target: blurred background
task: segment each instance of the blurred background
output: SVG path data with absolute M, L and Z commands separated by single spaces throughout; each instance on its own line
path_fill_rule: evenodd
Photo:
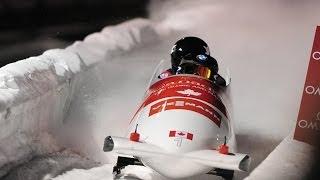
M 87 35 L 93 32 L 100 31 L 104 26 L 116 24 L 137 17 L 145 17 L 147 13 L 148 0 L 26 0 L 0 0 L 0 7 L 0 67 L 12 62 L 32 56 L 40 55 L 44 50 L 55 48 L 63 48 L 70 44 L 76 40 L 81 40 Z

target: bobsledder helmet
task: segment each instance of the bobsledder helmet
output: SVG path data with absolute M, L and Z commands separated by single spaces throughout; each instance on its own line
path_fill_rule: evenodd
M 196 37 L 188 36 L 190 37 L 185 37 L 177 41 L 172 48 L 171 53 L 171 59 L 172 69 L 175 73 L 176 72 L 181 61 L 181 60 L 187 56 L 190 58 L 195 59 L 199 55 L 206 55 L 210 56 L 210 53 L 209 48 L 206 42 L 205 42 L 201 39 L 197 37 Z

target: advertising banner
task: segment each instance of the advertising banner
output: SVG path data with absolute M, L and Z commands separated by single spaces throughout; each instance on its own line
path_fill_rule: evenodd
M 302 99 L 299 112 L 295 131 L 294 135 L 294 139 L 308 143 L 313 145 L 319 141 L 320 129 L 320 26 L 317 26 L 316 32 L 312 50 L 308 69 Z

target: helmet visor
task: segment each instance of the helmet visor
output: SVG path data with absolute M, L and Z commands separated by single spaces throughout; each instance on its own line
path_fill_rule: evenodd
M 207 79 L 210 79 L 211 75 L 211 70 L 207 67 L 203 66 L 199 65 L 201 66 L 198 66 L 197 73 L 197 75 L 201 76 Z
M 179 66 L 177 72 L 177 74 L 192 74 L 204 77 L 204 78 L 209 79 L 211 76 L 211 70 L 207 67 L 198 63 L 197 63 L 193 61 L 183 61 Z

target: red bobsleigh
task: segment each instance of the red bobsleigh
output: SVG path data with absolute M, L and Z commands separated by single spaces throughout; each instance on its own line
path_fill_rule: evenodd
M 118 161 L 114 168 L 114 172 L 119 174 L 124 167 L 128 165 L 143 165 L 151 168 L 167 178 L 183 178 L 207 173 L 224 177 L 226 179 L 232 179 L 234 170 L 241 171 L 247 171 L 250 163 L 249 155 L 236 153 L 234 135 L 227 110 L 217 90 L 212 86 L 212 82 L 199 76 L 193 75 L 173 75 L 152 84 L 148 90 L 142 104 L 141 105 L 131 121 L 125 137 L 119 137 L 109 136 L 105 138 L 104 149 L 105 152 L 113 151 L 119 154 Z

